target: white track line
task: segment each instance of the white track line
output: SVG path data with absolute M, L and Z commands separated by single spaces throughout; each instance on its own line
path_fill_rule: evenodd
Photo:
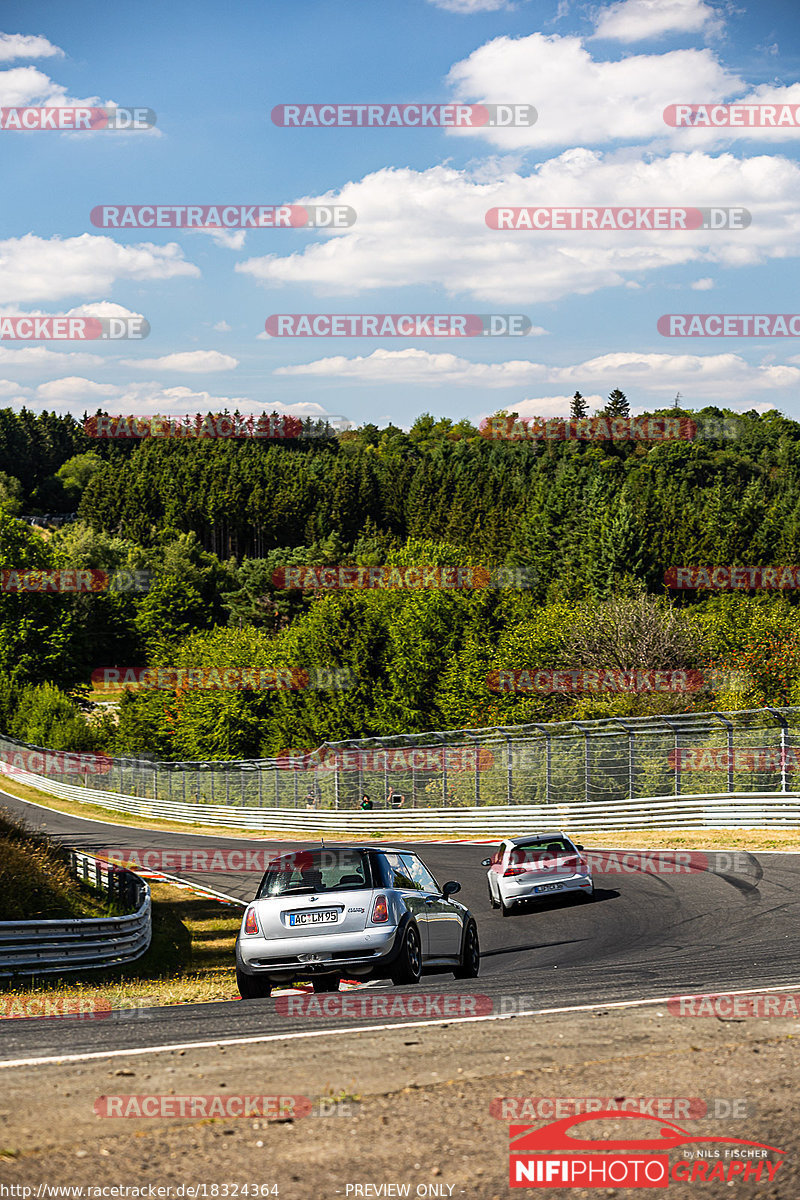
M 444 1018 L 433 1020 L 309 1031 L 297 1033 L 284 1033 L 159 1045 L 67 1055 L 58 1055 L 0 1062 L 0 1069 L 81 1062 L 102 1059 L 237 1045 L 251 1045 L 280 1041 L 306 1040 L 311 1038 L 345 1036 L 366 1033 L 513 1019 L 520 1017 L 586 1012 L 610 1009 L 625 1009 L 667 1003 L 671 1000 L 707 996 L 760 994 L 764 992 L 795 991 L 800 988 L 800 984 L 786 985 L 701 993 L 690 993 L 629 1001 L 557 1007 L 471 1017 Z

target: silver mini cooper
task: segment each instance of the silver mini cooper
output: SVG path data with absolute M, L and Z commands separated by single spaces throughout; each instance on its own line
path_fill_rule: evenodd
M 338 991 L 341 979 L 390 979 L 396 984 L 417 984 L 423 972 L 450 971 L 459 979 L 478 976 L 480 959 L 477 925 L 468 908 L 453 899 L 461 884 L 449 881 L 442 888 L 420 858 L 412 851 L 390 848 L 335 846 L 296 851 L 278 856 L 269 863 L 254 899 L 245 911 L 235 947 L 237 982 L 242 999 L 269 996 L 273 986 L 311 979 L 316 992 Z

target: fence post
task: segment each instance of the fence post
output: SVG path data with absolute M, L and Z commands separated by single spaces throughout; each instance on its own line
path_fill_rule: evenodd
M 778 721 L 781 727 L 781 792 L 787 792 L 787 762 L 788 740 L 788 722 L 784 714 L 775 708 L 767 707 L 767 711 L 771 713 Z
M 734 789 L 733 748 L 733 726 L 731 721 L 724 717 L 716 711 L 712 711 L 711 715 L 715 717 L 726 727 L 727 737 L 727 789 L 730 794 Z

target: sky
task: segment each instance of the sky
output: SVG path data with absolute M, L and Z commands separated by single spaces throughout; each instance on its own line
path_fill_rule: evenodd
M 27 314 L 143 315 L 152 330 L 146 340 L 114 342 L 0 340 L 0 406 L 82 414 L 85 410 L 137 415 L 264 410 L 408 427 L 421 413 L 474 421 L 504 408 L 525 417 L 566 415 L 575 389 L 600 408 L 611 389 L 623 388 L 636 414 L 673 403 L 782 411 L 800 420 L 800 337 L 665 337 L 656 325 L 663 314 L 772 314 L 800 312 L 796 281 L 800 234 L 800 29 L 795 0 L 743 4 L 684 0 L 631 0 L 595 5 L 563 0 L 240 0 L 230 12 L 202 0 L 144 1 L 130 7 L 6 1 L 0 13 L 0 107 L 118 105 L 153 109 L 157 124 L 148 130 L 0 130 L 0 316 Z M 455 103 L 534 105 L 536 124 L 511 128 L 281 127 L 270 115 L 277 104 Z M 262 228 L 235 230 L 97 228 L 89 217 L 96 205 L 349 205 L 356 223 L 341 229 Z M 516 337 L 272 337 L 264 329 L 268 316 L 302 314 L 523 314 L 532 332 Z M 745 229 L 491 230 L 484 214 L 499 207 L 744 207 L 752 218 Z M 667 105 L 736 103 L 797 105 L 797 128 L 672 128 L 662 115 Z

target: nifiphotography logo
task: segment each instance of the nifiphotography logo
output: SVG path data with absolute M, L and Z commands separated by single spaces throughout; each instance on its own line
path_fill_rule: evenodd
M 668 1188 L 671 1182 L 699 1184 L 743 1181 L 766 1184 L 772 1181 L 783 1163 L 783 1151 L 771 1145 L 735 1138 L 695 1135 L 673 1123 L 638 1113 L 609 1110 L 570 1116 L 538 1128 L 530 1125 L 510 1125 L 510 1186 L 533 1188 Z M 606 1119 L 647 1123 L 629 1127 L 641 1132 L 643 1137 L 604 1139 L 573 1134 L 571 1128 Z M 670 1151 L 680 1150 L 682 1155 L 670 1163 Z

